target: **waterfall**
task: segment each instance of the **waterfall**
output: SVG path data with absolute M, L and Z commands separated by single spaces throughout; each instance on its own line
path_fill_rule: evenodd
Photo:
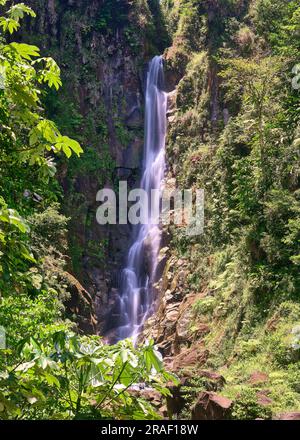
M 120 293 L 120 320 L 117 335 L 118 339 L 131 337 L 135 340 L 142 329 L 144 322 L 152 313 L 154 299 L 152 289 L 156 271 L 161 239 L 161 231 L 159 225 L 159 219 L 151 217 L 151 189 L 161 189 L 165 171 L 165 148 L 166 126 L 167 95 L 163 90 L 163 60 L 161 56 L 155 56 L 150 63 L 147 75 L 146 97 L 145 104 L 145 132 L 143 174 L 141 181 L 141 187 L 148 194 L 148 215 L 147 224 L 139 224 L 133 227 L 132 236 L 132 244 L 128 253 L 126 267 L 122 270 Z

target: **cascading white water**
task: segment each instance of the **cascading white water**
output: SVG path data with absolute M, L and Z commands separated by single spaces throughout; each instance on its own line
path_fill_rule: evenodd
M 151 189 L 161 189 L 165 171 L 165 148 L 166 126 L 167 95 L 163 90 L 163 60 L 161 56 L 155 56 L 150 63 L 147 78 L 145 113 L 145 134 L 143 176 L 141 182 L 141 188 L 147 192 L 149 203 L 147 224 L 140 224 L 134 227 L 131 247 L 128 253 L 127 266 L 122 272 L 120 295 L 120 323 L 117 333 L 118 340 L 130 337 L 136 338 L 141 330 L 146 319 L 152 312 L 153 301 L 152 286 L 155 276 L 161 239 L 161 232 L 158 222 L 158 218 L 151 217 Z M 147 248 L 147 271 L 145 267 L 145 254 Z

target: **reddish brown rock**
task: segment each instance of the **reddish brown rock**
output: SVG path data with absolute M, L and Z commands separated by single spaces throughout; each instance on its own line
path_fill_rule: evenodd
M 273 401 L 268 395 L 270 392 L 267 390 L 261 390 L 263 391 L 258 391 L 256 395 L 257 395 L 257 403 L 263 406 L 267 406 L 274 402 Z
M 167 405 L 168 415 L 172 416 L 174 414 L 178 415 L 182 410 L 185 406 L 186 402 L 186 398 L 185 394 L 182 390 L 182 387 L 190 386 L 190 378 L 188 377 L 182 377 L 179 384 L 177 385 L 173 385 L 175 384 L 170 382 L 167 386 L 170 392 L 171 392 L 171 396 L 167 396 L 166 401 L 167 401 Z
M 288 412 L 280 414 L 279 414 L 273 418 L 276 420 L 287 420 L 285 421 L 292 420 L 300 420 L 300 412 Z
M 264 373 L 260 371 L 256 371 L 251 374 L 249 381 L 252 384 L 256 384 L 263 383 L 267 382 L 269 378 L 268 374 Z
M 163 405 L 163 398 L 161 394 L 157 391 L 153 389 L 149 388 L 141 388 L 133 386 L 128 389 L 128 393 L 133 396 L 135 397 L 142 398 L 149 402 L 156 408 L 161 408 Z
M 169 415 L 168 410 L 166 405 L 163 405 L 159 410 L 159 412 L 160 416 L 164 419 L 168 419 L 169 417 Z
M 196 332 L 198 337 L 202 337 L 208 333 L 210 332 L 210 326 L 206 324 L 202 323 L 198 324 Z
M 225 378 L 221 375 L 215 372 L 210 371 L 206 370 L 200 370 L 199 373 L 199 377 L 206 378 L 207 378 L 207 380 L 205 384 L 207 389 L 212 391 L 216 391 L 222 389 L 224 386 L 226 382 Z
M 208 358 L 209 352 L 205 350 L 200 346 L 192 346 L 191 348 L 184 350 L 176 356 L 168 359 L 169 363 L 168 368 L 175 372 L 183 369 L 187 368 L 191 369 L 192 367 L 204 365 Z
M 213 392 L 205 392 L 200 393 L 197 403 L 192 407 L 192 420 L 223 420 L 230 419 L 231 413 L 232 401 L 224 396 L 221 396 Z

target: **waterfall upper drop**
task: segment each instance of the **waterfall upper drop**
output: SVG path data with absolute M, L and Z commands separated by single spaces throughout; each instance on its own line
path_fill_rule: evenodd
M 132 237 L 132 244 L 128 253 L 126 267 L 122 270 L 120 292 L 120 320 L 116 338 L 121 339 L 129 337 L 136 338 L 142 329 L 144 322 L 152 314 L 154 298 L 152 286 L 155 278 L 161 241 L 161 231 L 157 217 L 153 219 L 150 207 L 152 190 L 162 190 L 162 186 L 165 172 L 165 150 L 166 128 L 167 96 L 163 89 L 164 83 L 163 60 L 161 56 L 155 56 L 150 63 L 147 76 L 145 107 L 145 132 L 143 174 L 140 187 L 148 194 L 148 215 L 147 224 L 140 224 L 133 226 Z

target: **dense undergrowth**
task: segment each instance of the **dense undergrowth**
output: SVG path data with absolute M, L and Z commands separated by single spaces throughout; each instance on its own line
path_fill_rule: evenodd
M 120 26 L 125 33 L 128 50 L 133 54 L 141 52 L 141 39 L 156 40 L 160 28 L 160 44 L 148 47 L 149 56 L 172 40 L 172 45 L 165 53 L 167 77 L 177 85 L 176 110 L 170 121 L 167 149 L 170 173 L 182 187 L 205 188 L 206 233 L 199 237 L 186 237 L 179 228 L 173 230 L 170 252 L 188 262 L 188 293 L 197 293 L 186 345 L 200 344 L 209 354 L 205 367 L 223 374 L 226 384 L 217 391 L 233 400 L 232 417 L 237 419 L 270 418 L 281 412 L 300 409 L 300 295 L 299 289 L 300 233 L 299 150 L 300 144 L 299 111 L 299 89 L 300 9 L 297 1 L 277 0 L 163 0 L 163 14 L 155 1 L 138 0 L 132 14 L 128 16 L 127 1 L 122 0 L 115 16 L 111 0 L 88 24 L 83 19 L 80 25 L 82 60 L 89 56 L 85 42 L 95 29 L 104 38 L 110 38 Z M 82 81 L 89 84 L 88 97 L 96 96 L 95 59 L 70 69 L 74 56 L 77 15 L 71 10 L 66 14 L 70 24 L 61 28 L 65 48 L 64 85 L 61 93 L 60 69 L 51 58 L 41 58 L 37 47 L 11 42 L 25 15 L 33 16 L 34 12 L 25 6 L 0 0 L 1 7 L 5 9 L 0 20 L 0 176 L 0 324 L 6 330 L 6 349 L 0 349 L 0 419 L 65 418 L 157 418 L 157 414 L 149 404 L 129 390 L 132 383 L 143 382 L 168 395 L 164 383 L 173 377 L 164 371 L 161 361 L 152 344 L 136 349 L 127 341 L 111 347 L 104 345 L 98 337 L 81 336 L 74 316 L 69 315 L 66 307 L 74 280 L 67 271 L 81 272 L 83 250 L 76 234 L 67 240 L 70 219 L 61 214 L 62 191 L 55 177 L 57 167 L 66 169 L 72 203 L 76 209 L 76 222 L 89 224 L 79 209 L 84 203 L 74 188 L 76 177 L 81 174 L 104 181 L 115 166 L 110 153 L 106 109 L 100 105 L 86 109 L 84 122 L 79 102 L 75 101 L 69 87 Z M 193 371 L 193 386 L 187 389 L 188 408 L 179 416 L 190 417 L 190 407 L 208 384 Z M 119 118 L 114 117 L 113 130 L 120 145 L 127 144 L 132 135 Z M 105 259 L 105 252 L 92 246 L 87 251 L 101 264 Z M 78 143 L 59 131 L 82 141 L 90 141 L 84 152 Z M 200 339 L 198 330 L 203 323 L 211 329 Z M 46 32 L 41 42 L 45 49 L 48 37 Z M 54 122 L 47 119 L 46 114 L 53 116 Z M 60 54 L 59 47 L 50 48 Z
M 210 326 L 210 331 L 204 338 L 204 348 L 209 350 L 207 366 L 223 374 L 227 382 L 222 392 L 235 401 L 233 417 L 242 419 L 255 418 L 269 418 L 280 412 L 300 409 L 299 381 L 300 377 L 299 325 L 300 287 L 299 283 L 300 223 L 299 160 L 300 156 L 299 99 L 299 86 L 300 10 L 298 2 L 279 0 L 177 1 L 164 1 L 170 29 L 173 33 L 173 45 L 166 53 L 166 66 L 170 75 L 175 73 L 180 80 L 177 87 L 176 104 L 177 109 L 172 118 L 167 146 L 171 173 L 175 176 L 182 187 L 204 188 L 206 193 L 205 209 L 206 222 L 204 236 L 187 239 L 179 228 L 173 232 L 172 253 L 189 261 L 189 290 L 203 295 L 194 305 L 194 317 L 190 327 L 191 341 L 197 341 L 197 328 L 202 322 Z M 267 375 L 260 381 L 251 380 L 251 375 L 258 371 Z

